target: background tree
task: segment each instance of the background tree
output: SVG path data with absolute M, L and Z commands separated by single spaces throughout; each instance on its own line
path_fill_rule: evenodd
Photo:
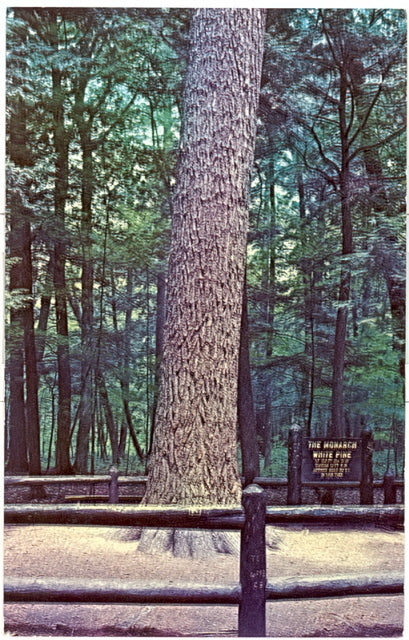
M 9 236 L 11 264 L 9 289 L 14 296 L 10 317 L 10 453 L 8 463 L 8 470 L 14 472 L 29 472 L 33 474 L 41 474 L 40 449 L 40 432 L 38 402 L 38 382 L 34 328 L 32 245 L 31 221 L 33 212 L 33 198 L 30 173 L 25 169 L 33 165 L 34 159 L 29 147 L 27 125 L 27 106 L 20 89 L 26 78 L 26 63 L 24 59 L 24 51 L 25 39 L 23 34 L 13 51 L 16 61 L 16 72 L 10 80 L 9 108 L 11 113 L 9 123 L 9 154 L 11 165 L 11 173 L 9 187 L 10 234 Z

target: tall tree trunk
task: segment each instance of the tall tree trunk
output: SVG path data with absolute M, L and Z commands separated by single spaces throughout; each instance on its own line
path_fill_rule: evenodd
M 112 464 L 118 464 L 119 460 L 118 439 L 118 434 L 112 409 L 110 403 L 107 389 L 102 371 L 98 369 L 96 376 L 101 402 L 105 417 L 105 421 L 106 423 L 111 445 L 112 457 Z
M 11 473 L 28 473 L 28 463 L 26 433 L 24 381 L 24 312 L 20 303 L 12 307 L 10 313 L 9 346 L 10 397 L 9 414 L 9 438 L 7 471 Z M 11 198 L 10 207 L 10 219 L 9 246 L 10 258 L 16 260 L 11 267 L 9 288 L 12 296 L 14 292 L 21 291 L 23 286 L 21 265 L 22 249 L 22 239 L 23 227 L 18 205 L 19 201 L 16 194 Z
M 121 427 L 120 438 L 118 448 L 118 454 L 121 459 L 125 454 L 128 430 L 136 453 L 142 462 L 145 460 L 143 452 L 138 440 L 133 423 L 132 416 L 129 404 L 130 378 L 130 341 L 132 318 L 133 271 L 130 266 L 127 271 L 127 306 L 125 316 L 125 326 L 123 334 L 123 339 L 122 348 L 117 350 L 117 356 L 121 364 L 121 371 L 119 377 L 121 391 L 122 403 L 124 412 Z M 112 320 L 115 331 L 118 332 L 118 321 L 115 301 L 112 302 Z M 115 300 L 115 280 L 113 275 L 112 280 L 113 300 Z
M 194 14 L 191 27 L 191 56 L 186 80 L 184 124 L 174 201 L 163 358 L 153 446 L 144 502 L 154 504 L 206 505 L 239 503 L 241 491 L 236 456 L 239 347 L 248 217 L 248 184 L 254 146 L 256 115 L 263 48 L 264 12 L 260 10 L 225 9 L 199 9 Z M 153 548 L 158 540 L 160 548 L 172 548 L 175 554 L 186 555 L 208 554 L 214 547 L 214 539 L 197 532 L 173 531 L 153 538 L 145 534 L 139 548 Z
M 62 82 L 63 78 L 61 69 L 54 67 L 52 71 L 52 97 L 53 129 L 55 160 L 54 210 L 56 221 L 56 238 L 54 244 L 54 280 L 56 319 L 57 348 L 58 394 L 56 456 L 55 472 L 59 474 L 68 474 L 73 472 L 70 458 L 71 400 L 71 365 L 70 361 L 65 264 L 66 241 L 65 220 L 65 213 L 68 185 L 68 160 L 69 142 L 64 120 L 64 92 Z M 58 51 L 58 30 L 57 19 L 54 14 L 54 20 L 51 24 L 51 42 L 54 50 Z
M 306 224 L 306 212 L 305 191 L 302 173 L 299 173 L 297 178 L 299 202 L 299 210 L 301 226 L 301 241 L 303 248 L 303 263 L 302 272 L 304 296 L 304 353 L 310 364 L 309 368 L 305 367 L 303 371 L 301 400 L 305 426 L 305 431 L 307 436 L 312 436 L 312 422 L 314 402 L 315 382 L 315 339 L 314 316 L 314 285 L 315 279 L 313 262 L 306 255 L 306 239 L 305 234 Z
M 81 195 L 82 209 L 81 232 L 83 244 L 82 249 L 81 300 L 82 311 L 81 318 L 81 346 L 82 350 L 81 365 L 81 389 L 80 410 L 75 462 L 75 469 L 81 473 L 88 473 L 89 438 L 93 423 L 93 392 L 92 375 L 94 368 L 94 353 L 93 318 L 94 314 L 93 293 L 94 272 L 92 258 L 92 207 L 93 185 L 93 145 L 91 139 L 90 122 L 86 120 L 83 109 L 79 125 L 82 155 L 82 191 Z M 81 86 L 80 101 L 84 99 L 85 86 Z
M 151 452 L 152 447 L 155 421 L 157 405 L 159 385 L 160 375 L 160 367 L 163 351 L 163 336 L 165 320 L 166 302 L 166 274 L 162 271 L 157 274 L 156 316 L 155 337 L 155 367 L 154 392 L 152 414 L 152 421 L 150 438 L 149 453 Z
M 47 267 L 47 271 L 45 281 L 45 290 L 41 296 L 40 307 L 36 331 L 36 345 L 37 361 L 40 374 L 41 372 L 41 365 L 43 360 L 46 343 L 46 335 L 50 313 L 52 297 L 52 286 L 54 270 L 54 259 L 52 253 L 51 253 Z
M 239 369 L 238 392 L 238 420 L 242 459 L 242 472 L 245 486 L 251 483 L 255 477 L 260 476 L 260 471 L 259 452 L 258 448 L 256 418 L 254 408 L 250 363 L 249 342 L 249 330 L 247 300 L 247 287 L 245 282 L 243 293 L 243 300 L 240 337 Z
M 150 504 L 208 505 L 240 503 L 241 491 L 236 452 L 237 438 L 237 390 L 240 332 L 248 218 L 248 185 L 255 140 L 256 118 L 263 46 L 264 11 L 239 9 L 199 9 L 194 14 L 191 27 L 191 52 L 185 87 L 184 123 L 174 200 L 163 358 L 153 446 L 144 502 Z M 183 535 L 180 547 L 177 538 L 182 532 L 174 532 L 173 549 L 185 554 L 194 553 L 195 541 L 199 541 L 200 552 L 209 553 L 202 535 Z
M 345 70 L 341 69 L 340 80 L 339 117 L 341 156 L 340 184 L 342 241 L 342 258 L 339 293 L 334 342 L 332 389 L 331 406 L 331 435 L 335 437 L 342 437 L 345 432 L 344 405 L 344 372 L 347 331 L 348 305 L 350 298 L 351 276 L 351 266 L 348 260 L 353 251 L 352 232 L 352 219 L 350 205 L 350 177 L 348 156 L 349 152 L 348 129 L 346 111 L 347 89 L 347 79 Z
M 265 339 L 264 344 L 266 361 L 271 358 L 273 351 L 276 293 L 276 252 L 275 248 L 276 226 L 275 185 L 274 156 L 274 140 L 270 131 L 268 137 L 268 143 L 271 155 L 266 171 L 265 185 L 262 197 L 266 212 L 267 228 L 265 252 L 266 250 L 266 265 L 263 271 L 262 284 L 264 295 L 263 321 L 265 325 Z M 271 379 L 272 375 L 268 374 L 262 386 L 261 399 L 263 408 L 259 413 L 260 431 L 263 435 L 263 443 L 264 471 L 268 471 L 271 464 L 273 428 L 273 414 L 272 405 L 274 384 Z
M 276 251 L 275 247 L 276 227 L 275 181 L 274 162 L 274 158 L 272 158 L 269 165 L 268 176 L 268 206 L 270 214 L 268 240 L 267 290 L 266 317 L 267 334 L 266 349 L 266 361 L 271 358 L 273 351 L 273 344 L 276 300 Z M 269 469 L 271 464 L 272 448 L 272 440 L 274 429 L 272 403 L 272 383 L 265 386 L 264 393 L 264 469 Z M 270 137 L 270 143 L 273 147 L 273 142 Z
M 40 423 L 38 397 L 38 379 L 34 324 L 33 285 L 31 247 L 31 230 L 30 223 L 27 218 L 24 223 L 22 232 L 23 240 L 23 258 L 21 268 L 24 278 L 23 288 L 28 294 L 24 309 L 24 346 L 25 368 L 26 402 L 26 430 L 28 453 L 29 471 L 30 475 L 41 475 Z
M 34 338 L 34 324 L 32 294 L 31 231 L 28 211 L 21 195 L 22 185 L 16 185 L 10 197 L 10 222 L 9 245 L 10 257 L 13 261 L 10 270 L 10 292 L 24 296 L 24 300 L 18 300 L 11 310 L 10 317 L 10 398 L 9 421 L 9 445 L 7 471 L 14 473 L 40 473 L 40 445 L 37 391 L 38 386 Z M 20 168 L 31 165 L 32 161 L 28 146 L 26 123 L 26 111 L 22 98 L 18 98 L 12 106 L 13 111 L 10 121 L 10 138 L 9 145 L 10 161 Z M 28 373 L 34 377 L 27 381 Z
M 131 267 L 127 269 L 127 305 L 125 315 L 125 326 L 123 348 L 123 362 L 122 371 L 120 377 L 120 383 L 125 422 L 127 426 L 135 450 L 142 463 L 144 460 L 143 452 L 138 440 L 132 418 L 129 402 L 130 385 L 131 347 L 131 339 L 132 311 L 133 307 L 132 303 L 133 287 L 133 270 Z

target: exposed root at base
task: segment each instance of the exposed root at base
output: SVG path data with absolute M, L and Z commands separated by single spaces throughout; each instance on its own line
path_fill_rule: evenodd
M 174 557 L 187 558 L 206 558 L 214 554 L 221 554 L 238 555 L 240 550 L 240 531 L 224 531 L 181 529 L 139 529 L 138 536 L 140 541 L 138 547 L 139 551 L 152 554 L 170 552 Z M 278 549 L 280 542 L 280 536 L 276 529 L 267 526 L 266 531 L 266 546 L 271 549 Z
M 206 558 L 213 554 L 220 553 L 238 555 L 240 546 L 240 534 L 235 532 L 184 529 L 142 529 L 138 550 L 147 553 L 158 553 L 171 552 L 173 556 L 183 558 Z

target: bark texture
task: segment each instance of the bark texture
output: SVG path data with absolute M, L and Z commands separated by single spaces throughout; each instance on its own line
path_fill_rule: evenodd
M 174 213 L 168 278 L 167 305 L 160 387 L 145 502 L 153 504 L 207 505 L 240 503 L 241 490 L 237 461 L 237 388 L 241 314 L 248 218 L 248 187 L 254 147 L 258 98 L 263 49 L 264 11 L 256 9 L 198 9 L 193 16 L 191 30 L 191 52 L 185 87 L 183 130 L 173 208 Z

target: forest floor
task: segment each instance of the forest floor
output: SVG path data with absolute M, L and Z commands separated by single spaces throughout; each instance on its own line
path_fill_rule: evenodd
M 49 577 L 111 578 L 147 582 L 163 581 L 168 584 L 191 582 L 212 584 L 237 583 L 239 574 L 239 557 L 221 554 L 204 560 L 179 559 L 165 553 L 150 555 L 140 552 L 132 529 L 91 526 L 38 526 L 5 526 L 4 531 L 4 567 L 6 576 Z M 135 636 L 160 636 L 237 637 L 237 606 L 187 606 L 28 604 L 7 604 L 4 608 L 5 633 L 17 636 Z M 372 573 L 404 570 L 404 532 L 379 528 L 351 529 L 286 527 L 278 530 L 280 541 L 276 549 L 267 549 L 268 579 L 273 582 L 274 577 L 289 577 L 351 573 Z M 267 608 L 267 636 L 272 637 L 399 637 L 403 634 L 403 596 L 360 597 L 268 602 Z

